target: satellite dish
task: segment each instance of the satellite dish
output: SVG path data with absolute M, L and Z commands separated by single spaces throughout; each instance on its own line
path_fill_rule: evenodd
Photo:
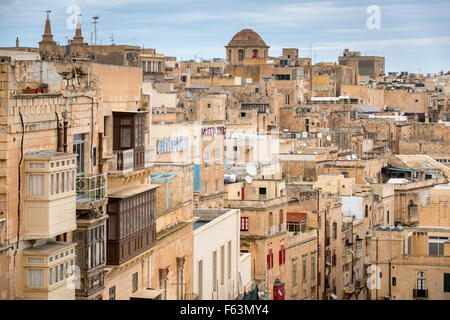
M 303 143 L 303 147 L 306 147 L 308 145 L 305 143 Z
M 246 178 L 245 179 L 248 184 L 251 184 L 252 182 L 252 178 L 250 176 L 246 176 Z
M 250 163 L 249 162 L 246 166 L 246 170 L 249 175 L 254 176 L 257 174 L 257 170 L 254 164 Z
M 322 136 L 322 133 L 318 133 L 317 136 L 319 138 L 323 137 Z
M 331 141 L 331 136 L 328 136 L 326 137 L 327 141 Z
M 346 158 L 347 160 L 351 160 L 353 158 L 349 155 L 347 155 Z

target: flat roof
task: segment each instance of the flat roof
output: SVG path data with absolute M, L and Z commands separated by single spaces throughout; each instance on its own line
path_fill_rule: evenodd
M 46 159 L 50 158 L 61 157 L 68 158 L 68 157 L 72 158 L 72 157 L 76 156 L 76 155 L 72 153 L 58 152 L 47 150 L 43 151 L 42 151 L 31 153 L 27 153 L 26 152 L 25 157 L 35 157 L 46 158 Z
M 161 290 L 155 289 L 146 288 L 130 296 L 130 299 L 146 299 L 153 300 L 160 296 L 162 292 Z
M 193 225 L 193 230 L 195 230 L 205 225 L 211 221 L 212 220 L 205 221 L 207 220 L 200 220 L 196 221 Z
M 113 198 L 127 198 L 150 190 L 159 187 L 159 185 L 153 184 L 143 184 L 141 185 L 129 187 L 113 193 L 109 194 L 108 197 Z
M 24 252 L 42 252 L 49 253 L 53 252 L 75 245 L 75 243 L 70 243 L 58 241 L 54 242 L 47 243 L 33 247 L 31 247 L 24 249 Z

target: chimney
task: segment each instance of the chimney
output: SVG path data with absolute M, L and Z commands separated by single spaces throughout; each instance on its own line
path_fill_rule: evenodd
M 17 36 L 16 41 L 16 48 L 20 47 L 19 46 L 19 39 Z

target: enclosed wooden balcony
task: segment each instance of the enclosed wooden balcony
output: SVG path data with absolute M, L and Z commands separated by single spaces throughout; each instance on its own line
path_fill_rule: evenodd
M 109 173 L 126 175 L 149 167 L 152 160 L 152 148 L 148 146 L 145 146 L 146 122 L 148 112 L 137 111 L 135 112 L 127 111 L 121 112 L 117 111 L 113 113 L 113 122 L 114 126 L 113 131 L 113 152 L 115 162 L 112 169 Z
M 156 191 L 157 185 L 152 185 L 144 184 L 123 189 L 108 196 L 108 206 L 107 243 L 107 264 L 112 265 L 119 265 L 129 260 L 152 247 L 155 243 L 156 239 L 156 222 L 155 213 Z
M 24 283 L 24 295 L 25 299 L 38 300 L 75 300 L 76 281 L 75 248 L 76 243 L 58 242 L 48 242 L 46 243 L 24 249 L 23 253 Z
M 26 154 L 24 158 L 25 162 L 24 205 L 23 209 L 24 213 L 24 239 L 30 240 L 35 239 L 47 239 L 76 229 L 76 193 L 75 189 L 76 173 L 76 154 L 48 151 L 41 151 L 36 153 Z

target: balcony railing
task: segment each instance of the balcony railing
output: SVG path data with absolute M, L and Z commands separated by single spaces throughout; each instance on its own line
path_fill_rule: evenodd
M 146 168 L 150 167 L 152 162 L 153 152 L 154 148 L 149 146 L 146 146 L 145 149 L 145 157 L 144 164 L 145 168 Z
M 270 226 L 269 229 L 269 235 L 271 235 L 275 234 L 275 226 Z
M 98 174 L 89 176 L 80 176 L 76 178 L 76 190 L 77 196 L 76 198 L 77 204 L 90 204 L 94 202 L 104 200 L 106 196 L 107 184 L 107 173 Z
M 348 264 L 352 262 L 352 255 L 351 251 L 347 248 L 345 249 L 344 250 L 344 264 Z
M 124 173 L 128 172 L 132 172 L 134 167 L 134 149 L 128 149 L 126 150 L 113 150 L 113 153 L 117 155 L 117 165 L 116 170 Z
M 140 147 L 138 148 L 122 150 L 113 150 L 113 153 L 116 154 L 116 166 L 114 171 L 124 174 L 143 169 L 151 167 L 152 161 L 152 157 L 153 147 Z
M 427 299 L 428 297 L 428 289 L 413 289 L 413 298 L 420 298 Z

